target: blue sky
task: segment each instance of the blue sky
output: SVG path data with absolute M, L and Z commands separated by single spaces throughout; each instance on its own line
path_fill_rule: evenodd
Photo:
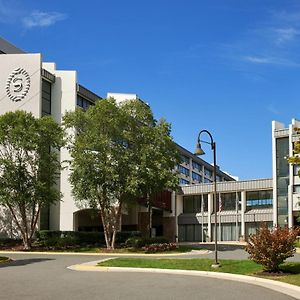
M 0 35 L 28 52 L 42 52 L 44 61 L 56 61 L 58 69 L 78 69 L 79 82 L 104 97 L 107 92 L 136 93 L 151 105 L 156 117 L 165 117 L 172 125 L 172 135 L 177 142 L 193 152 L 198 131 L 208 129 L 213 135 L 217 144 L 217 160 L 222 169 L 243 179 L 272 177 L 271 144 L 271 121 L 276 120 L 288 124 L 292 118 L 300 118 L 299 104 L 300 86 L 300 2 L 296 0 L 205 0 L 201 1 L 155 0 L 150 1 L 132 0 L 40 1 L 0 0 Z M 210 149 L 204 159 L 212 161 Z

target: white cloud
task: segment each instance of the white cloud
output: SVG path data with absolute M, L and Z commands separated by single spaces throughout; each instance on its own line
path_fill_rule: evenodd
M 300 67 L 300 64 L 297 63 L 290 60 L 278 57 L 257 56 L 256 56 L 244 56 L 242 59 L 245 61 L 256 64 L 263 64 L 274 65 L 290 67 Z
M 249 56 L 245 56 L 244 59 L 245 60 L 252 63 L 263 64 L 268 64 L 272 63 L 272 59 L 270 58 L 265 57 Z
M 66 14 L 61 13 L 57 12 L 50 12 L 34 11 L 28 16 L 23 18 L 23 23 L 25 27 L 29 29 L 35 27 L 47 27 L 55 24 L 56 22 L 61 21 L 67 18 Z
M 276 44 L 281 45 L 285 44 L 287 42 L 293 41 L 300 33 L 300 31 L 292 27 L 288 28 L 284 28 L 276 29 L 274 30 L 276 34 Z
M 280 112 L 273 104 L 269 104 L 266 108 L 268 112 L 269 111 L 271 113 L 275 115 L 279 115 L 280 113 Z

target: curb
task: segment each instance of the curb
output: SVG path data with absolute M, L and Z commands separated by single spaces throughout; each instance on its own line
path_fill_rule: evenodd
M 215 272 L 201 271 L 184 270 L 168 269 L 146 268 L 140 268 L 118 267 L 98 267 L 97 263 L 113 259 L 115 259 L 115 257 L 109 258 L 98 261 L 94 261 L 82 264 L 73 265 L 66 268 L 71 270 L 78 271 L 103 272 L 125 272 L 148 273 L 154 273 L 174 275 L 179 275 L 196 276 L 213 278 L 218 279 L 228 280 L 246 283 L 251 284 L 270 289 L 275 291 L 295 298 L 296 299 L 300 299 L 300 287 L 286 283 L 278 281 L 261 278 L 252 276 L 232 274 L 230 273 Z
M 120 256 L 124 256 L 128 257 L 132 256 L 137 257 L 169 257 L 191 255 L 199 255 L 197 254 L 203 255 L 211 253 L 211 251 L 207 250 L 193 250 L 189 252 L 175 253 L 162 253 L 158 254 L 154 253 L 145 254 L 141 253 L 104 253 L 96 252 L 92 253 L 78 252 L 41 252 L 35 251 L 37 252 L 17 251 L 0 251 L 0 254 L 20 254 L 37 255 L 35 254 L 42 255 L 56 255 L 85 256 L 113 256 L 115 257 Z

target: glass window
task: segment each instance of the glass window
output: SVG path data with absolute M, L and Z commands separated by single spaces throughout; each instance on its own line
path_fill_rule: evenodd
M 190 182 L 189 181 L 182 178 L 179 179 L 179 184 L 189 184 Z
M 42 80 L 42 116 L 49 115 L 51 115 L 51 83 L 45 80 Z
M 204 183 L 210 183 L 213 182 L 209 179 L 208 178 L 204 178 Z
M 77 106 L 78 106 L 84 109 L 84 110 L 89 109 L 87 108 L 91 105 L 94 105 L 94 103 L 78 95 L 77 96 Z
M 194 161 L 192 161 L 192 165 L 193 169 L 195 169 L 201 171 L 202 171 L 202 166 L 198 163 Z
M 212 171 L 206 168 L 204 170 L 204 174 L 208 177 L 212 177 L 212 173 L 214 173 Z
M 272 190 L 265 190 L 261 191 L 252 191 L 246 192 L 246 205 L 249 207 L 264 207 L 262 206 L 268 207 L 272 206 L 273 202 L 273 194 Z
M 182 163 L 190 164 L 189 163 L 189 157 L 185 156 L 186 155 L 181 155 L 181 159 Z
M 194 212 L 197 213 L 201 212 L 201 197 L 200 195 L 196 195 L 195 197 L 194 195 Z
M 300 165 L 298 164 L 297 164 L 293 166 L 293 170 L 294 176 L 299 176 L 300 174 Z
M 178 171 L 183 174 L 189 176 L 189 169 L 186 168 L 180 165 L 178 165 Z
M 208 211 L 208 194 L 203 194 L 202 197 L 202 201 L 203 201 L 202 203 L 203 207 L 203 211 L 206 212 Z
M 300 185 L 294 185 L 293 190 L 294 193 L 300 193 Z
M 198 181 L 198 182 L 202 182 L 202 176 L 194 172 L 192 172 L 192 179 Z
M 193 196 L 184 196 L 183 199 L 183 212 L 186 213 L 193 213 L 194 211 L 194 201 Z

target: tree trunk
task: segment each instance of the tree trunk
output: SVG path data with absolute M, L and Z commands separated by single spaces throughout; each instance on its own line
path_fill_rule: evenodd
M 24 250 L 30 250 L 32 246 L 32 242 L 30 238 L 29 239 L 28 235 L 25 234 L 22 238 L 23 242 Z

